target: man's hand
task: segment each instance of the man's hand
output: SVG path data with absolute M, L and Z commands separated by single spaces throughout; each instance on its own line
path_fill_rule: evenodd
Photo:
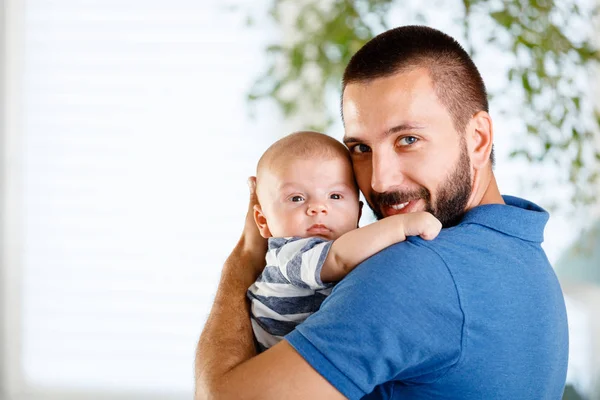
M 254 220 L 253 214 L 255 205 L 259 204 L 256 192 L 256 177 L 252 176 L 247 181 L 250 193 L 248 209 L 246 215 L 244 228 L 240 239 L 234 251 L 240 251 L 242 257 L 248 261 L 256 276 L 260 274 L 264 268 L 265 264 L 265 257 L 267 249 L 267 240 L 261 236 Z

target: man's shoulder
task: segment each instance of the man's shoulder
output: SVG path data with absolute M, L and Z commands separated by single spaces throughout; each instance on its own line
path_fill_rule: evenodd
M 410 239 L 390 246 L 369 258 L 362 263 L 337 285 L 356 285 L 358 289 L 376 291 L 389 287 L 396 291 L 406 293 L 413 292 L 418 293 L 420 286 L 437 286 L 440 291 L 442 287 L 447 287 L 450 292 L 454 292 L 454 279 L 448 268 L 444 259 L 441 255 L 434 243 L 415 238 Z
M 467 226 L 460 226 L 441 230 L 437 238 L 430 240 L 425 240 L 417 236 L 408 236 L 405 241 L 399 242 L 384 249 L 366 261 L 377 265 L 394 267 L 401 265 L 406 268 L 446 268 L 446 262 L 444 254 L 449 247 L 462 248 L 469 243 L 475 229 Z
M 421 285 L 434 285 L 447 286 L 450 291 L 454 291 L 456 285 L 453 272 L 457 254 L 466 254 L 481 237 L 483 227 L 466 224 L 442 230 L 436 239 L 428 241 L 416 236 L 408 237 L 405 241 L 397 243 L 384 249 L 366 260 L 345 278 L 342 282 L 350 278 L 359 282 L 367 282 L 374 280 L 382 284 L 397 285 L 398 281 L 413 283 L 407 287 L 404 283 L 402 290 L 410 290 Z M 473 262 L 477 261 L 473 258 Z

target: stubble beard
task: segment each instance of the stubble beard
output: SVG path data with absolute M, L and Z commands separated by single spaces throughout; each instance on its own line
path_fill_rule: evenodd
M 420 199 L 424 200 L 425 204 L 425 211 L 429 212 L 439 219 L 444 228 L 450 227 L 458 224 L 464 215 L 472 189 L 472 180 L 470 168 L 470 162 L 466 145 L 463 138 L 461 145 L 461 153 L 453 171 L 449 174 L 447 178 L 438 190 L 436 197 L 435 205 L 432 204 L 430 191 L 424 187 L 408 192 L 402 192 L 398 191 L 381 193 L 374 193 L 371 197 L 369 204 L 375 215 L 378 220 L 383 219 L 382 209 L 386 206 L 403 203 L 411 200 Z

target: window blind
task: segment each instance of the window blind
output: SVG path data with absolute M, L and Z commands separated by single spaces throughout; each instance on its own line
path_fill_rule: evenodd
M 21 248 L 21 345 L 23 380 L 32 387 L 50 387 L 62 390 L 185 393 L 188 399 L 193 387 L 193 362 L 196 343 L 213 298 L 221 265 L 240 234 L 247 200 L 246 177 L 251 174 L 262 151 L 276 138 L 277 119 L 249 119 L 244 94 L 263 66 L 260 55 L 269 30 L 245 27 L 243 15 L 226 10 L 217 0 L 143 0 L 63 1 L 27 0 L 23 9 L 23 69 L 19 78 L 22 102 L 18 109 L 20 150 Z M 265 7 L 258 1 L 252 7 Z

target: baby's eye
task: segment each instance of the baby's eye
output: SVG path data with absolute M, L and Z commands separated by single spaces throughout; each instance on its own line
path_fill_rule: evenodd
M 332 199 L 338 200 L 342 198 L 343 197 L 339 194 L 331 194 L 330 197 Z
M 298 195 L 294 196 L 293 196 L 289 199 L 293 202 L 300 202 L 304 200 L 305 199 L 301 196 Z
M 356 154 L 360 154 L 370 152 L 370 147 L 364 144 L 357 144 L 350 149 L 351 153 Z

